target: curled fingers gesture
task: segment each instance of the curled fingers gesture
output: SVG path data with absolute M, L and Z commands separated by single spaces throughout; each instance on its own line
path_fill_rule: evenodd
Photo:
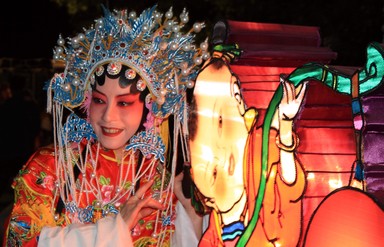
M 123 206 L 120 211 L 121 216 L 128 226 L 130 230 L 137 224 L 139 220 L 151 214 L 157 210 L 164 210 L 165 206 L 161 203 L 153 198 L 149 196 L 144 198 L 145 191 L 146 193 L 153 183 L 153 180 L 152 180 L 142 186 L 136 191 L 135 195 L 131 196 L 128 200 Z

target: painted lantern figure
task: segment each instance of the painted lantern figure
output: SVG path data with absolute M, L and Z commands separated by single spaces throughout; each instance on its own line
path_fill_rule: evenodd
M 306 83 L 296 89 L 293 85 L 286 81 L 282 80 L 282 86 L 284 94 L 270 129 L 263 133 L 263 128 L 257 127 L 257 111 L 253 108 L 247 108 L 243 99 L 238 79 L 231 71 L 225 58 L 215 52 L 212 59 L 206 63 L 196 80 L 190 120 L 190 139 L 192 175 L 198 191 L 203 195 L 205 206 L 213 209 L 210 215 L 209 226 L 200 242 L 200 246 L 232 246 L 236 245 L 265 246 L 296 246 L 301 234 L 301 212 L 302 208 L 301 199 L 305 186 L 305 178 L 302 166 L 295 158 L 294 151 L 298 144 L 298 139 L 292 130 L 293 120 L 299 110 L 305 94 Z M 262 138 L 264 134 L 268 136 L 267 150 L 262 149 Z M 268 154 L 267 166 L 263 166 L 262 153 Z
M 366 66 L 350 75 L 317 63 L 309 63 L 297 68 L 284 79 L 273 95 L 261 126 L 257 121 L 257 109 L 246 107 L 241 92 L 240 85 L 236 77 L 231 71 L 227 61 L 221 53 L 216 53 L 205 65 L 197 78 L 192 106 L 190 139 L 192 175 L 198 192 L 202 194 L 200 201 L 211 210 L 208 227 L 198 246 L 347 246 L 376 246 L 384 241 L 380 225 L 384 218 L 384 212 L 376 197 L 363 190 L 347 186 L 332 191 L 318 206 L 312 215 L 306 231 L 302 231 L 303 221 L 303 199 L 307 182 L 304 167 L 297 160 L 294 149 L 299 145 L 299 140 L 292 130 L 294 120 L 298 115 L 307 85 L 304 81 L 313 80 L 328 86 L 337 92 L 351 96 L 356 130 L 366 145 L 357 146 L 365 156 L 356 158 L 362 162 L 371 160 L 369 148 L 376 145 L 365 140 L 364 128 L 372 118 L 373 108 L 361 107 L 360 100 L 380 86 L 383 78 L 384 54 L 383 47 L 373 43 L 368 46 L 368 57 Z M 359 129 L 358 124 L 358 116 L 365 117 Z

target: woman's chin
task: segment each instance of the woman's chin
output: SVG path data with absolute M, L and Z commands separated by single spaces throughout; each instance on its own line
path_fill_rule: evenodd
M 117 150 L 124 149 L 126 145 L 126 143 L 123 144 L 109 141 L 104 141 L 100 140 L 101 145 L 104 149 L 111 150 Z

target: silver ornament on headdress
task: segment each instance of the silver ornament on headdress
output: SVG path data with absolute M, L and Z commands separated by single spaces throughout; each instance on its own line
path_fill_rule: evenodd
M 194 43 L 195 33 L 199 32 L 204 27 L 204 23 L 195 23 L 191 29 L 185 33 L 181 31 L 189 19 L 185 8 L 180 15 L 180 20 L 173 16 L 172 8 L 167 11 L 163 21 L 163 14 L 156 11 L 156 6 L 145 10 L 137 17 L 133 12 L 127 14 L 127 10 L 111 12 L 104 8 L 104 17 L 98 19 L 94 25 L 69 40 L 66 47 L 64 40 L 60 37 L 57 46 L 54 51 L 54 59 L 59 60 L 65 63 L 65 72 L 61 80 L 55 80 L 54 100 L 58 101 L 68 108 L 78 107 L 84 100 L 84 93 L 88 90 L 95 69 L 101 65 L 108 64 L 109 73 L 117 73 L 118 69 L 115 65 L 120 63 L 128 66 L 141 76 L 149 90 L 154 102 L 152 112 L 158 117 L 164 118 L 176 112 L 183 105 L 185 92 L 197 75 L 199 66 L 203 58 L 207 58 L 207 40 L 197 47 Z

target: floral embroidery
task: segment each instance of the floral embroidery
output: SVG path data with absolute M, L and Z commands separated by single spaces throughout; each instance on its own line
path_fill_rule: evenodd
M 23 168 L 19 173 L 18 177 L 14 180 L 13 186 L 15 190 L 16 202 L 17 206 L 14 207 L 9 225 L 7 237 L 7 242 L 8 246 L 22 246 L 31 245 L 36 246 L 42 225 L 59 226 L 64 226 L 69 222 L 94 223 L 99 219 L 108 215 L 117 214 L 120 206 L 126 202 L 127 196 L 123 197 L 113 204 L 109 204 L 115 193 L 116 187 L 110 184 L 115 184 L 117 178 L 117 174 L 105 169 L 98 170 L 94 182 L 98 181 L 102 195 L 103 201 L 100 205 L 94 204 L 88 206 L 86 197 L 81 198 L 81 206 L 79 207 L 72 203 L 65 204 L 65 209 L 58 218 L 51 212 L 53 199 L 55 191 L 55 181 L 56 177 L 54 169 L 54 157 L 51 149 L 36 152 L 35 156 Z M 157 214 L 155 213 L 139 221 L 139 222 L 132 230 L 132 238 L 134 242 L 134 246 L 146 246 L 156 244 L 157 239 L 152 236 L 163 233 L 153 231 L 159 229 L 165 222 L 167 230 L 164 233 L 166 239 L 163 246 L 168 246 L 170 233 L 174 230 L 174 213 L 170 217 L 164 214 L 157 226 L 155 222 Z M 143 185 L 150 179 L 155 179 L 155 182 L 145 196 L 150 196 L 154 198 L 167 198 L 166 193 L 160 193 L 161 170 L 161 165 L 159 165 L 154 173 L 146 173 L 140 181 Z M 103 152 L 102 159 L 99 160 L 101 167 L 107 167 L 104 162 L 112 165 L 111 160 L 115 160 L 113 153 Z M 132 181 L 126 181 L 121 189 L 128 190 L 132 188 Z M 90 177 L 91 168 L 83 176 Z M 166 182 L 165 185 L 168 186 L 169 174 L 165 177 Z M 96 198 L 91 196 L 90 201 L 96 203 Z M 144 164 L 144 168 L 151 163 L 149 162 Z M 82 176 L 80 176 L 77 182 L 81 182 Z M 177 200 L 174 196 L 172 200 Z
M 43 186 L 43 187 L 48 189 L 52 191 L 54 188 L 54 177 L 50 175 L 47 175 L 45 172 L 41 171 L 39 176 L 36 181 L 36 184 Z
M 103 204 L 105 204 L 111 201 L 112 193 L 112 192 L 114 188 L 114 186 L 112 185 L 103 185 L 101 189 L 101 191 L 103 195 Z

